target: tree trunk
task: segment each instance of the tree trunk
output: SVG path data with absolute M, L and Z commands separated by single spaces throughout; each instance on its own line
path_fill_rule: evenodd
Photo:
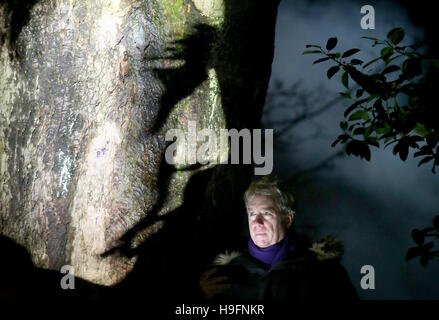
M 0 233 L 14 240 L 27 249 L 36 267 L 58 270 L 64 265 L 73 265 L 76 276 L 97 284 L 112 285 L 121 281 L 132 271 L 141 251 L 147 258 L 150 239 L 168 237 L 167 244 L 210 242 L 210 252 L 238 238 L 242 220 L 240 199 L 252 172 L 237 165 L 170 166 L 165 160 L 167 130 L 174 128 L 188 132 L 188 125 L 195 121 L 197 128 L 212 128 L 218 135 L 221 128 L 258 128 L 271 69 L 277 1 L 163 0 L 159 1 L 125 0 L 34 0 L 30 1 L 5 1 L 0 6 Z M 175 253 L 163 249 L 164 256 Z

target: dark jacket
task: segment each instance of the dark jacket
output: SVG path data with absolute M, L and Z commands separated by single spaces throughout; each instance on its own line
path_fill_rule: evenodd
M 344 268 L 340 263 L 340 258 L 343 252 L 343 246 L 333 237 L 329 236 L 311 246 L 307 246 L 305 241 L 298 239 L 295 250 L 286 257 L 276 262 L 269 268 L 264 264 L 247 253 L 232 252 L 220 255 L 214 260 L 220 271 L 228 273 L 232 288 L 220 300 L 244 300 L 273 302 L 282 301 L 294 301 L 299 302 L 303 301 L 318 300 L 326 301 L 331 300 L 357 300 L 358 296 Z

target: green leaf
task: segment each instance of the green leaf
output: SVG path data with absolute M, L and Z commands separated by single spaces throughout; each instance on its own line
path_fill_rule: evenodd
M 358 98 L 362 96 L 364 92 L 364 89 L 358 89 L 356 92 L 356 97 Z
M 346 147 L 346 152 L 348 155 L 353 154 L 357 154 L 356 150 L 357 148 L 357 146 L 356 141 L 353 140 L 349 142 Z
M 365 68 L 379 60 L 381 58 L 378 58 L 374 59 L 365 64 L 362 68 L 364 69 Z
M 349 126 L 348 131 L 352 131 L 355 126 L 360 125 L 356 122 L 354 123 L 353 124 Z
M 370 161 L 371 157 L 371 154 L 369 146 L 366 144 L 364 144 L 364 158 L 368 161 Z
M 344 121 L 343 121 L 341 122 L 340 123 L 340 128 L 345 131 L 346 131 L 346 130 L 348 127 L 348 123 Z
M 350 62 L 350 64 L 356 65 L 360 65 L 364 62 L 362 60 L 356 59 L 352 59 Z
M 394 148 L 394 154 L 399 153 L 400 158 L 402 161 L 406 161 L 408 155 L 409 147 L 408 140 L 402 138 L 397 144 Z
M 381 72 L 382 75 L 393 72 L 400 70 L 400 67 L 396 65 L 390 65 Z
M 376 130 L 375 130 L 377 134 L 384 135 L 389 134 L 391 130 L 391 127 L 390 126 L 386 124 L 385 126 L 376 128 Z M 382 138 L 384 137 L 380 137 L 380 139 Z
M 421 147 L 420 151 L 416 152 L 414 155 L 414 157 L 416 157 L 424 155 L 429 155 L 433 154 L 433 150 L 428 146 L 425 146 Z
M 428 162 L 434 159 L 434 157 L 430 156 L 426 156 L 428 157 L 424 157 L 418 164 L 418 168 L 419 167 L 423 164 Z
M 342 75 L 341 80 L 342 84 L 347 88 L 348 88 L 348 73 L 346 70 Z
M 326 49 L 328 50 L 332 50 L 337 44 L 337 39 L 336 37 L 332 37 L 330 38 L 329 38 L 326 45 Z
M 352 48 L 354 49 L 347 50 L 346 53 L 345 51 L 341 57 L 344 58 L 351 56 L 356 53 L 360 51 L 360 49 L 356 48 Z
M 362 38 L 372 40 L 379 41 L 379 39 L 371 37 L 365 36 L 360 37 Z
M 373 130 L 373 126 L 372 125 L 367 127 L 366 127 L 364 132 L 363 135 L 365 139 L 368 144 L 371 144 L 370 141 L 375 141 L 376 143 L 376 139 L 374 138 L 369 138 L 370 135 Z
M 348 107 L 344 113 L 344 117 L 348 117 L 346 116 L 361 104 L 367 101 L 368 99 L 366 98 L 364 99 L 362 99 L 355 102 L 349 107 Z
M 381 54 L 381 58 L 386 59 L 390 57 L 393 53 L 393 48 L 391 47 L 383 47 L 385 48 L 381 49 L 380 54 Z
M 349 139 L 349 135 L 345 134 L 341 134 L 343 135 L 339 135 L 339 136 L 331 145 L 331 147 L 335 147 L 338 142 L 341 141 L 343 143 Z
M 359 110 L 358 110 L 350 116 L 348 120 L 351 121 L 359 120 L 361 119 L 368 120 L 370 119 L 367 112 L 362 109 L 361 109 Z
M 341 142 L 343 143 L 347 141 L 350 137 L 348 134 L 343 134 L 339 136 L 341 138 Z
M 325 57 L 320 59 L 319 59 L 313 62 L 313 64 L 316 64 L 321 62 L 326 61 L 330 59 L 330 57 Z
M 376 80 L 378 80 L 382 82 L 386 82 L 386 77 L 383 75 L 378 73 L 376 74 L 372 74 L 371 77 Z
M 321 49 L 321 46 L 317 45 L 306 45 L 306 48 L 311 48 L 312 47 Z
M 372 139 L 368 139 L 367 142 L 368 144 L 374 146 L 378 148 L 380 147 L 380 145 L 378 141 Z
M 416 133 L 423 137 L 424 137 L 429 133 L 427 129 L 425 128 L 424 124 L 417 122 L 415 125 L 414 130 Z
M 328 56 L 334 59 L 338 59 L 340 57 L 340 53 L 338 52 L 336 53 L 328 54 Z
M 417 143 L 416 142 L 424 141 L 424 138 L 423 138 L 419 136 L 410 136 L 408 140 L 409 142 L 410 147 L 418 149 L 419 147 Z
M 405 77 L 409 79 L 421 74 L 422 74 L 422 69 L 421 60 L 418 58 L 411 58 L 406 60 L 405 60 L 402 66 L 402 71 Z
M 335 147 L 337 144 L 337 143 L 342 139 L 338 138 L 336 140 L 332 142 L 331 147 Z
M 332 79 L 330 78 L 339 71 L 340 67 L 338 66 L 334 66 L 332 67 L 328 70 L 327 75 L 328 79 Z
M 380 139 L 384 139 L 384 143 L 386 143 L 384 147 L 384 150 L 388 146 L 398 141 L 394 139 L 392 132 L 388 132 L 390 133 L 384 135 L 380 137 Z M 393 149 L 393 154 L 396 155 L 396 151 L 395 153 Z
M 356 128 L 353 132 L 353 135 L 363 135 L 363 134 L 365 130 L 365 128 L 363 127 L 358 127 L 360 128 Z
M 402 41 L 404 37 L 405 33 L 403 29 L 401 28 L 394 28 L 387 34 L 387 38 L 395 45 L 396 45 Z
M 349 74 L 353 80 L 359 84 L 364 90 L 371 94 L 378 94 L 381 92 L 382 88 L 376 82 L 373 77 L 367 75 L 357 70 L 354 67 L 348 66 L 345 68 L 348 70 Z
M 346 152 L 349 156 L 351 154 L 361 157 L 359 158 L 364 158 L 368 161 L 370 161 L 371 155 L 369 146 L 365 143 L 361 141 L 355 140 L 351 140 L 346 147 Z
M 426 137 L 427 144 L 432 148 L 436 146 L 436 145 L 439 141 L 439 132 L 433 132 L 427 136 Z
M 345 98 L 350 99 L 352 99 L 350 94 L 347 92 L 339 92 L 339 94 Z
M 382 103 L 382 99 L 380 98 L 374 102 L 373 107 L 376 111 L 381 120 L 386 121 L 386 123 L 388 119 L 388 115 L 385 110 Z M 385 124 L 386 127 L 389 125 Z
M 310 51 L 305 51 L 301 54 L 303 55 L 308 54 L 321 53 L 321 51 L 315 50 L 308 50 Z

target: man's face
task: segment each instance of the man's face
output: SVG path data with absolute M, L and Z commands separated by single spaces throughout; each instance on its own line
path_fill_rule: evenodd
M 258 247 L 263 248 L 270 246 L 282 240 L 285 236 L 287 230 L 291 224 L 293 219 L 292 213 L 285 217 L 282 216 L 278 207 L 271 196 L 256 194 L 247 202 L 247 207 L 249 227 L 250 235 L 253 241 Z

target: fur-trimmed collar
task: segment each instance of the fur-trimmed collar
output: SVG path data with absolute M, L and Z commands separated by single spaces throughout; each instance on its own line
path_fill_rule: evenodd
M 327 260 L 339 258 L 343 255 L 344 251 L 344 246 L 335 236 L 329 235 L 314 243 L 313 243 L 309 250 L 315 253 L 318 261 L 322 261 Z M 218 254 L 215 258 L 213 264 L 218 265 L 226 265 L 230 263 L 234 259 L 242 255 L 242 252 L 236 251 L 230 251 L 230 252 L 226 250 L 225 253 Z
M 343 255 L 344 251 L 344 247 L 342 243 L 335 236 L 329 235 L 319 241 L 312 244 L 312 247 L 308 249 L 315 253 L 319 261 L 327 260 L 332 259 L 339 258 Z
M 232 260 L 242 255 L 242 253 L 238 251 L 232 251 L 230 252 L 226 250 L 225 253 L 221 253 L 216 256 L 213 262 L 213 264 L 218 265 L 225 265 L 229 264 Z

